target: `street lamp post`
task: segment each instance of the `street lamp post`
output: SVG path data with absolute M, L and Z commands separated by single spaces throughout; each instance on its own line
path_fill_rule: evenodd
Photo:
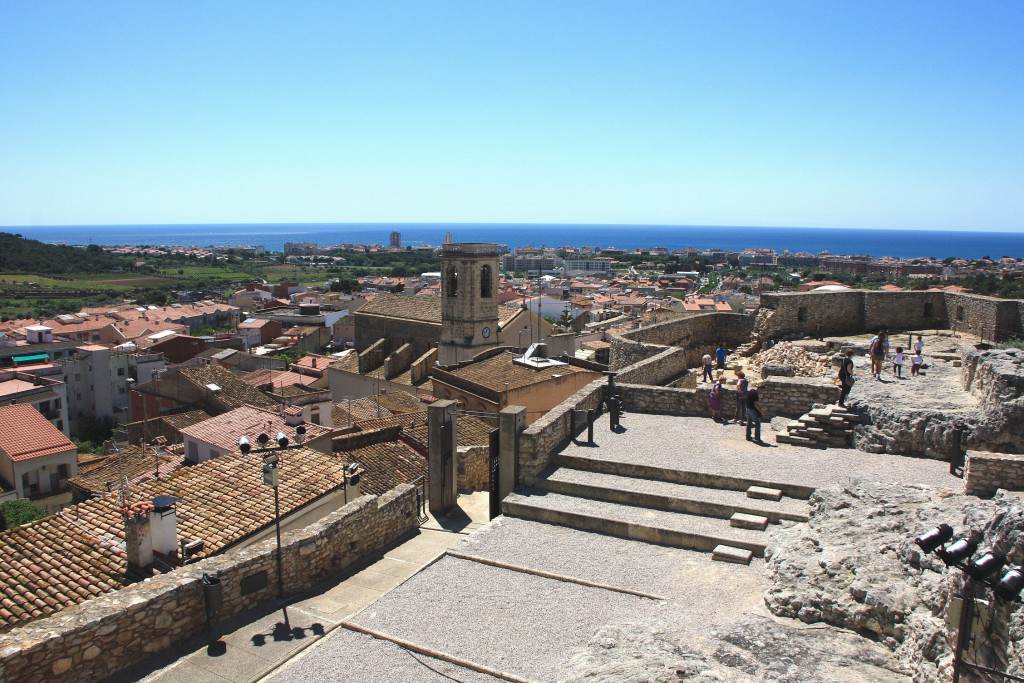
M 289 444 L 289 438 L 284 433 L 279 431 L 275 437 L 276 446 L 270 446 L 270 437 L 262 432 L 257 438 L 258 447 L 257 452 L 262 455 L 262 463 L 263 483 L 273 489 L 274 499 L 274 514 L 275 522 L 277 578 L 279 598 L 283 600 L 284 594 L 282 546 L 281 539 L 279 493 L 279 459 L 278 452 L 287 448 Z M 247 436 L 241 436 L 238 442 L 240 452 L 247 455 L 252 449 L 252 445 Z M 305 438 L 306 431 L 304 425 L 299 424 L 295 431 L 295 437 L 296 445 L 301 445 Z

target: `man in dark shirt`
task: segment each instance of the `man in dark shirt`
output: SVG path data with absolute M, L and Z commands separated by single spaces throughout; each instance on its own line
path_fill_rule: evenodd
M 717 369 L 722 370 L 726 369 L 726 360 L 728 352 L 729 352 L 722 341 L 716 349 Z
M 752 390 L 748 391 L 746 399 L 747 412 L 746 433 L 746 440 L 761 443 L 761 427 L 762 415 L 760 401 L 760 394 L 764 389 L 763 383 L 755 386 Z M 752 430 L 754 434 L 753 439 L 751 435 Z

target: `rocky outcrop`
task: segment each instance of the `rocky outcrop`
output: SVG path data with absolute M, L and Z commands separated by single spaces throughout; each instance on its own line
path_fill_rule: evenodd
M 889 647 L 920 683 L 948 680 L 952 644 L 943 619 L 951 594 L 960 588 L 962 577 L 958 570 L 948 570 L 934 555 L 923 555 L 912 539 L 943 521 L 979 540 L 982 549 L 992 548 L 1009 554 L 1011 564 L 1024 561 L 1024 513 L 1018 499 L 999 496 L 989 501 L 944 491 L 858 481 L 847 486 L 820 490 L 811 498 L 812 512 L 809 522 L 779 531 L 766 554 L 773 584 L 765 596 L 765 603 L 774 614 L 812 623 L 822 622 L 855 631 Z M 1012 674 L 1024 671 L 1024 618 L 1018 609 L 1010 615 L 1009 656 Z M 981 660 L 996 663 L 991 655 L 978 653 Z

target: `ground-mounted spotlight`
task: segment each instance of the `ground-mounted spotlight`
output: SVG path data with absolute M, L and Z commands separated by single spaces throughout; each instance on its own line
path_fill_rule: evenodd
M 936 549 L 935 553 L 943 562 L 947 566 L 952 566 L 957 565 L 971 557 L 977 549 L 979 543 L 966 539 L 961 539 L 953 543 L 943 549 Z
M 954 531 L 950 525 L 946 524 L 941 524 L 928 532 L 916 538 L 915 542 L 922 550 L 926 554 L 934 552 L 952 538 Z
M 240 452 L 244 455 L 250 452 L 252 447 L 249 438 L 245 436 L 239 438 L 238 444 Z
M 1009 602 L 1017 599 L 1024 585 L 1024 568 L 1020 567 L 1013 567 L 1006 571 L 998 583 L 994 586 L 993 591 L 998 598 L 1004 601 Z
M 1004 554 L 991 551 L 987 551 L 975 559 L 968 563 L 964 570 L 967 574 L 977 580 L 982 581 L 995 574 L 1004 567 L 1007 558 Z

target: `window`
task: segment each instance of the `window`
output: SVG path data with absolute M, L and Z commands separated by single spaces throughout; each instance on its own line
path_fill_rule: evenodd
M 492 297 L 492 275 L 490 265 L 484 265 L 481 269 L 480 296 L 483 298 L 488 298 Z
M 93 332 L 92 335 L 92 339 L 93 341 L 97 341 L 101 338 L 99 332 Z
M 125 371 L 124 368 L 118 368 L 117 373 L 118 376 L 123 376 L 125 375 Z
M 806 307 L 798 307 L 798 322 L 803 323 L 807 321 L 807 311 Z
M 956 320 L 960 322 L 964 320 L 964 306 L 956 306 Z
M 56 424 L 57 429 L 61 431 L 64 429 L 63 422 L 62 420 L 58 420 Z
M 69 471 L 67 464 L 58 464 L 58 477 L 61 479 L 67 479 Z
M 454 298 L 457 294 L 458 284 L 458 273 L 456 268 L 453 266 L 448 269 L 447 279 L 448 285 L 448 290 L 447 295 Z

